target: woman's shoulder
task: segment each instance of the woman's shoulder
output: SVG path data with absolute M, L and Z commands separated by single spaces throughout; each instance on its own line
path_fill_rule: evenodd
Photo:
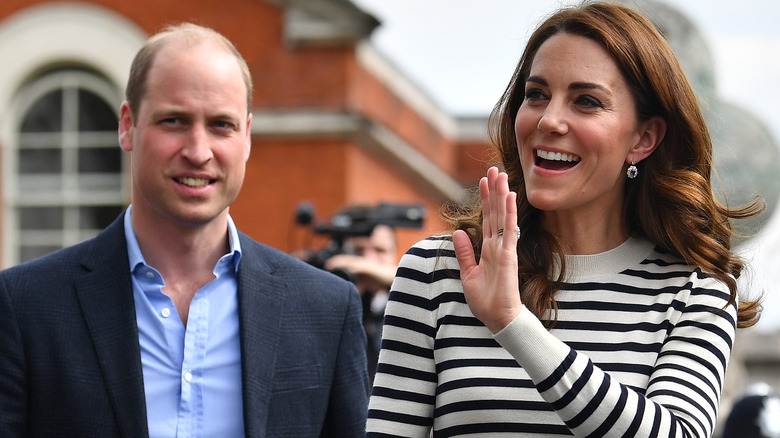
M 730 290 L 726 283 L 701 268 L 687 262 L 681 257 L 665 249 L 658 245 L 654 245 L 639 267 L 631 274 L 645 281 L 654 283 L 656 288 L 660 290 L 678 290 L 677 295 L 685 294 L 689 297 L 685 301 L 691 302 L 700 301 L 706 302 L 715 307 L 724 307 L 730 300 Z
M 433 262 L 441 261 L 447 261 L 446 266 L 451 267 L 451 262 L 455 261 L 455 267 L 457 267 L 457 262 L 455 256 L 454 248 L 451 235 L 437 235 L 431 236 L 419 241 L 410 247 L 401 259 L 400 265 L 425 266 L 434 263 L 435 267 L 439 265 Z M 432 265 L 429 269 L 436 269 Z
M 402 305 L 404 314 L 414 313 L 418 309 L 423 309 L 422 314 L 418 315 L 419 319 L 436 321 L 439 307 L 448 303 L 466 304 L 462 296 L 462 285 L 460 281 L 460 270 L 455 254 L 451 236 L 447 235 L 439 235 L 426 238 L 415 243 L 401 258 L 391 290 L 387 311 L 391 314 L 397 311 L 397 306 Z
M 424 238 L 412 245 L 406 253 L 423 257 L 433 257 L 442 256 L 455 257 L 451 235 L 435 235 Z
M 442 279 L 459 278 L 459 266 L 455 254 L 452 240 L 450 235 L 438 235 L 425 238 L 417 242 L 404 254 L 399 263 L 399 268 L 397 272 L 397 277 L 412 279 L 429 283 Z

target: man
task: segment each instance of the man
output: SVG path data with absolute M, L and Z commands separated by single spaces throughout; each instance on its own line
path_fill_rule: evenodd
M 363 323 L 367 338 L 367 355 L 369 376 L 373 379 L 376 369 L 381 343 L 382 327 L 385 307 L 398 264 L 396 235 L 394 229 L 388 225 L 378 224 L 373 229 L 370 236 L 352 237 L 345 242 L 345 246 L 349 250 L 344 254 L 338 254 L 325 261 L 324 268 L 330 271 L 345 271 L 355 276 L 355 284 L 361 295 L 363 307 Z
M 251 82 L 247 65 L 229 41 L 212 30 L 188 24 L 169 29 L 151 38 L 135 58 L 120 115 L 119 145 L 131 155 L 132 206 L 97 238 L 0 273 L 0 428 L 4 436 L 59 437 L 252 437 L 363 436 L 368 388 L 359 296 L 353 285 L 258 243 L 237 230 L 227 211 L 240 190 L 250 150 Z

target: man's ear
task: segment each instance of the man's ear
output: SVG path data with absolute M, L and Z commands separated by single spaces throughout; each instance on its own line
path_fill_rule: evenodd
M 647 121 L 642 123 L 642 128 L 638 142 L 632 147 L 626 159 L 626 163 L 638 163 L 650 155 L 664 139 L 666 132 L 666 120 L 660 116 L 654 116 Z
M 246 129 L 245 137 L 246 136 L 245 143 L 246 141 L 246 146 L 245 161 L 248 161 L 251 151 L 251 129 L 252 115 L 250 111 L 247 118 Z
M 134 122 L 132 113 L 128 102 L 124 102 L 121 107 L 120 112 L 120 116 L 118 132 L 120 146 L 124 151 L 128 152 L 132 151 L 133 147 Z

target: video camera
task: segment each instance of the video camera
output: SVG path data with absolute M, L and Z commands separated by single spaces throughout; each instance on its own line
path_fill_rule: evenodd
M 313 225 L 312 230 L 315 233 L 329 236 L 331 240 L 326 247 L 309 254 L 306 260 L 309 264 L 322 269 L 326 260 L 336 255 L 350 252 L 345 247 L 345 239 L 352 237 L 365 237 L 370 236 L 377 225 L 385 225 L 395 228 L 422 228 L 425 215 L 425 209 L 422 205 L 410 204 L 381 203 L 373 207 L 363 206 L 351 206 L 343 209 L 332 216 L 329 222 L 321 222 Z M 309 202 L 303 202 L 298 205 L 295 216 L 297 225 L 310 225 L 314 220 L 314 208 Z

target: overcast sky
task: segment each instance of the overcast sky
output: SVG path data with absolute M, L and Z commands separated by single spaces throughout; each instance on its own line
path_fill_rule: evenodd
M 454 115 L 474 115 L 487 114 L 506 85 L 531 31 L 540 21 L 560 5 L 579 3 L 571 0 L 352 0 L 361 8 L 377 17 L 382 23 L 372 36 L 373 45 L 443 108 Z M 666 0 L 686 14 L 697 26 L 709 43 L 715 60 L 717 86 L 721 97 L 749 111 L 767 124 L 776 138 L 780 138 L 780 2 L 773 0 Z
M 447 112 L 456 115 L 487 115 L 507 84 L 528 37 L 535 26 L 558 6 L 579 3 L 577 0 L 351 0 L 383 22 L 372 34 L 372 44 Z M 715 60 L 716 86 L 721 99 L 740 107 L 764 122 L 774 135 L 776 143 L 780 143 L 780 0 L 665 0 L 668 4 L 676 6 L 692 20 L 708 42 Z M 756 286 L 766 288 L 765 313 L 759 327 L 766 330 L 780 330 L 780 212 L 754 241 L 759 242 L 751 255 Z

